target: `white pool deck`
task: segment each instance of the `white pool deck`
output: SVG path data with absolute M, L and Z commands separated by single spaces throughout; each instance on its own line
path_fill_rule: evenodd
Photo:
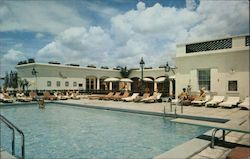
M 206 121 L 201 121 L 189 119 L 179 118 L 172 120 L 176 122 L 187 123 L 194 123 L 198 125 L 215 125 L 219 127 L 226 127 L 228 123 L 231 124 L 231 128 L 237 129 L 237 125 L 245 121 L 247 121 L 244 125 L 244 131 L 250 132 L 250 127 L 247 122 L 249 122 L 250 114 L 250 110 L 242 110 L 238 108 L 227 109 L 218 107 L 218 108 L 197 107 L 193 106 L 183 106 L 183 113 L 181 113 L 181 106 L 173 105 L 171 113 L 170 110 L 170 103 L 165 102 L 159 103 L 137 103 L 131 102 L 113 101 L 97 100 L 82 99 L 78 100 L 67 100 L 63 101 L 58 100 L 55 102 L 60 102 L 64 103 L 82 105 L 86 105 L 89 107 L 112 108 L 116 109 L 138 111 L 159 113 L 163 113 L 165 107 L 165 112 L 170 113 L 170 114 L 176 111 L 176 114 L 180 114 L 194 116 L 198 116 L 214 118 L 219 118 L 228 119 L 229 121 L 225 123 L 218 123 Z M 209 147 L 210 141 L 196 138 L 185 143 L 171 150 L 160 155 L 154 158 L 176 158 L 209 159 L 218 159 L 225 158 L 231 149 L 224 147 L 215 145 L 213 149 Z M 243 133 L 232 131 L 226 135 L 225 141 L 227 142 L 250 146 L 250 133 Z M 218 132 L 215 136 L 220 136 L 222 132 Z M 212 131 L 206 133 L 210 136 Z M 1 150 L 1 157 L 4 158 L 3 154 Z

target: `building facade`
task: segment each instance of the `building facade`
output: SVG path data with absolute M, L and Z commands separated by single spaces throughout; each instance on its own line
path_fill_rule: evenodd
M 17 65 L 16 67 L 19 77 L 24 80 L 25 79 L 30 83 L 29 90 L 82 90 L 88 92 L 96 92 L 112 90 L 117 91 L 123 89 L 125 83 L 126 83 L 128 90 L 135 92 L 141 92 L 141 69 L 133 69 L 130 74 L 128 78 L 134 82 L 123 82 L 117 81 L 106 82 L 103 80 L 113 77 L 113 78 L 122 79 L 121 70 L 115 69 L 90 68 L 88 67 L 72 66 L 57 64 L 33 63 L 27 63 L 29 64 Z M 161 92 L 167 92 L 168 95 L 174 93 L 174 79 L 173 73 L 169 72 L 167 73 L 164 68 L 151 68 L 149 69 L 144 69 L 144 88 L 149 90 L 151 92 L 158 90 Z M 168 79 L 170 80 L 163 80 Z
M 176 89 L 178 93 L 184 88 L 190 85 L 193 92 L 198 92 L 199 88 L 205 87 L 206 91 L 212 94 L 222 95 L 227 96 L 240 96 L 242 99 L 249 95 L 249 35 L 245 36 L 241 36 L 231 37 L 209 41 L 198 42 L 194 43 L 186 44 L 181 44 L 177 45 L 175 62 L 178 68 L 176 75 Z
M 207 92 L 213 95 L 220 95 L 229 96 L 234 95 L 243 98 L 249 95 L 249 35 L 245 35 L 207 41 L 185 44 L 177 44 L 175 61 L 177 68 L 174 72 L 166 72 L 164 68 L 165 67 L 144 69 L 143 73 L 146 80 L 144 80 L 144 87 L 151 92 L 158 90 L 168 96 L 170 95 L 177 96 L 182 89 L 191 86 L 191 91 L 194 93 L 198 92 L 200 88 L 205 87 L 206 91 Z M 104 80 L 111 77 L 122 79 L 121 71 L 116 69 L 93 68 L 77 66 L 73 66 L 58 64 L 32 63 L 27 63 L 29 64 L 17 65 L 16 68 L 21 79 L 25 79 L 30 82 L 29 90 L 84 90 L 88 92 L 113 90 L 117 91 L 123 89 L 125 83 L 116 81 L 110 82 L 105 82 Z M 127 77 L 133 81 L 132 83 L 127 83 L 128 89 L 133 92 L 141 92 L 141 69 L 133 69 Z M 34 69 L 36 73 L 34 74 Z

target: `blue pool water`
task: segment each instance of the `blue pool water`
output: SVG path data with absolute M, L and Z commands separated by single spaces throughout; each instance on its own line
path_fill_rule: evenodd
M 47 104 L 45 109 L 38 109 L 37 105 L 33 105 L 6 107 L 0 108 L 2 114 L 24 132 L 25 137 L 26 158 L 120 158 L 152 158 L 182 143 L 200 135 L 208 130 L 207 128 L 175 123 L 170 122 L 171 118 L 166 118 L 154 116 L 103 110 L 85 108 L 81 107 L 67 106 L 56 104 Z M 11 143 L 9 130 L 1 123 L 1 146 L 11 152 Z M 16 149 L 20 155 L 20 146 L 16 143 Z M 20 137 L 17 137 L 17 142 L 20 142 Z

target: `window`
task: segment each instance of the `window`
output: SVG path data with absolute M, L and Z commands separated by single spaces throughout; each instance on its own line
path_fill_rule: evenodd
M 78 84 L 79 87 L 83 87 L 83 84 L 81 83 Z
M 198 79 L 199 89 L 203 88 L 204 86 L 206 90 L 210 90 L 210 69 L 208 70 L 198 70 Z
M 73 82 L 73 87 L 77 87 L 77 82 Z
M 51 81 L 47 81 L 47 87 L 51 87 Z
M 246 36 L 245 41 L 245 46 L 250 46 L 250 36 Z
M 60 87 L 60 81 L 57 81 L 56 84 L 57 87 Z
M 66 88 L 67 87 L 69 86 L 69 82 L 67 80 L 65 83 Z
M 228 81 L 228 91 L 237 91 L 237 81 Z

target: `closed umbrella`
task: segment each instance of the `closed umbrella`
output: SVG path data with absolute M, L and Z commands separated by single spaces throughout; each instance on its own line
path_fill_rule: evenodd
M 153 82 L 153 80 L 149 78 L 143 78 L 143 81 L 148 82 Z
M 120 79 L 120 82 L 125 82 L 130 83 L 134 82 L 130 79 L 128 78 L 124 78 Z

